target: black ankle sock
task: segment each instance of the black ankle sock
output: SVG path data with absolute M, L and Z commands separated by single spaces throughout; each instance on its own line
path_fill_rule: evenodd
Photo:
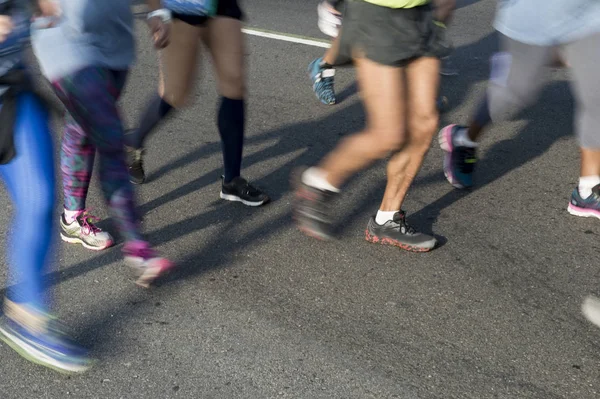
M 169 114 L 173 108 L 170 104 L 165 101 L 156 93 L 149 103 L 141 117 L 138 128 L 128 132 L 125 136 L 125 141 L 128 146 L 135 148 L 141 148 L 146 138 L 161 120 Z
M 322 68 L 327 69 L 333 69 L 333 66 L 326 62 L 327 61 L 321 60 L 320 64 L 318 65 Z
M 487 126 L 491 121 L 491 119 L 488 100 L 486 95 L 483 100 L 479 105 L 476 111 L 474 119 L 478 126 L 483 127 Z
M 218 113 L 218 127 L 221 138 L 224 163 L 224 183 L 228 183 L 236 177 L 240 175 L 244 138 L 245 120 L 245 105 L 243 99 L 233 99 L 222 97 Z

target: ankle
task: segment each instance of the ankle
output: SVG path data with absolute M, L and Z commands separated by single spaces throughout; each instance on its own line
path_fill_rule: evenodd
M 334 186 L 327 180 L 325 171 L 315 167 L 311 167 L 306 170 L 302 175 L 302 182 L 307 185 L 316 188 L 320 190 L 333 192 L 335 193 L 339 193 L 340 189 Z
M 83 210 L 70 210 L 64 209 L 64 215 L 65 221 L 69 224 L 73 223 Z
M 20 304 L 5 298 L 4 303 L 4 312 L 7 317 L 16 323 L 33 332 L 43 332 L 46 328 L 48 317 L 46 313 L 28 304 Z

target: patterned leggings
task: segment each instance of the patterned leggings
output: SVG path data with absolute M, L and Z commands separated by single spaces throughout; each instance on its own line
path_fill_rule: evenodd
M 126 241 L 141 240 L 134 200 L 134 191 L 129 179 L 125 158 L 122 123 L 117 106 L 117 102 L 126 83 L 127 71 L 117 71 L 96 67 L 88 67 L 52 83 L 57 95 L 64 104 L 68 112 L 61 150 L 61 167 L 63 183 L 65 210 L 84 210 L 92 173 L 96 150 L 99 156 L 99 175 L 104 196 L 120 233 Z

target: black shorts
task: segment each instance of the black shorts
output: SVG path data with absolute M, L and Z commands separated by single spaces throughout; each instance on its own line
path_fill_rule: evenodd
M 237 0 L 219 0 L 215 16 L 226 17 L 242 20 L 244 16 L 242 11 L 239 5 Z M 173 13 L 172 17 L 194 26 L 199 26 L 203 25 L 208 21 L 209 17 L 203 16 L 189 15 L 183 14 Z
M 452 49 L 446 38 L 445 29 L 434 24 L 432 7 L 428 5 L 405 9 L 395 9 L 379 6 L 359 0 L 346 1 L 341 30 L 339 55 L 335 65 L 347 65 L 355 56 L 364 57 L 380 64 L 391 66 L 401 67 L 418 58 L 427 56 L 440 58 L 449 55 Z

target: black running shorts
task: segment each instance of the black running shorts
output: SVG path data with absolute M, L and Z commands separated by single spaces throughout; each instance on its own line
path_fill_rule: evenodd
M 220 17 L 225 17 L 237 19 L 242 20 L 244 16 L 242 11 L 239 5 L 237 0 L 219 0 L 215 16 Z M 187 23 L 191 25 L 198 26 L 204 25 L 207 21 L 208 17 L 203 16 L 189 15 L 173 13 L 172 17 Z
M 434 23 L 432 6 L 428 5 L 405 9 L 395 9 L 379 6 L 359 0 L 348 0 L 346 5 L 342 23 L 340 39 L 340 49 L 336 65 L 344 65 L 350 63 L 353 58 L 363 57 L 384 65 L 401 67 L 413 60 L 422 57 L 444 57 L 450 54 L 452 48 L 446 38 L 446 30 Z

